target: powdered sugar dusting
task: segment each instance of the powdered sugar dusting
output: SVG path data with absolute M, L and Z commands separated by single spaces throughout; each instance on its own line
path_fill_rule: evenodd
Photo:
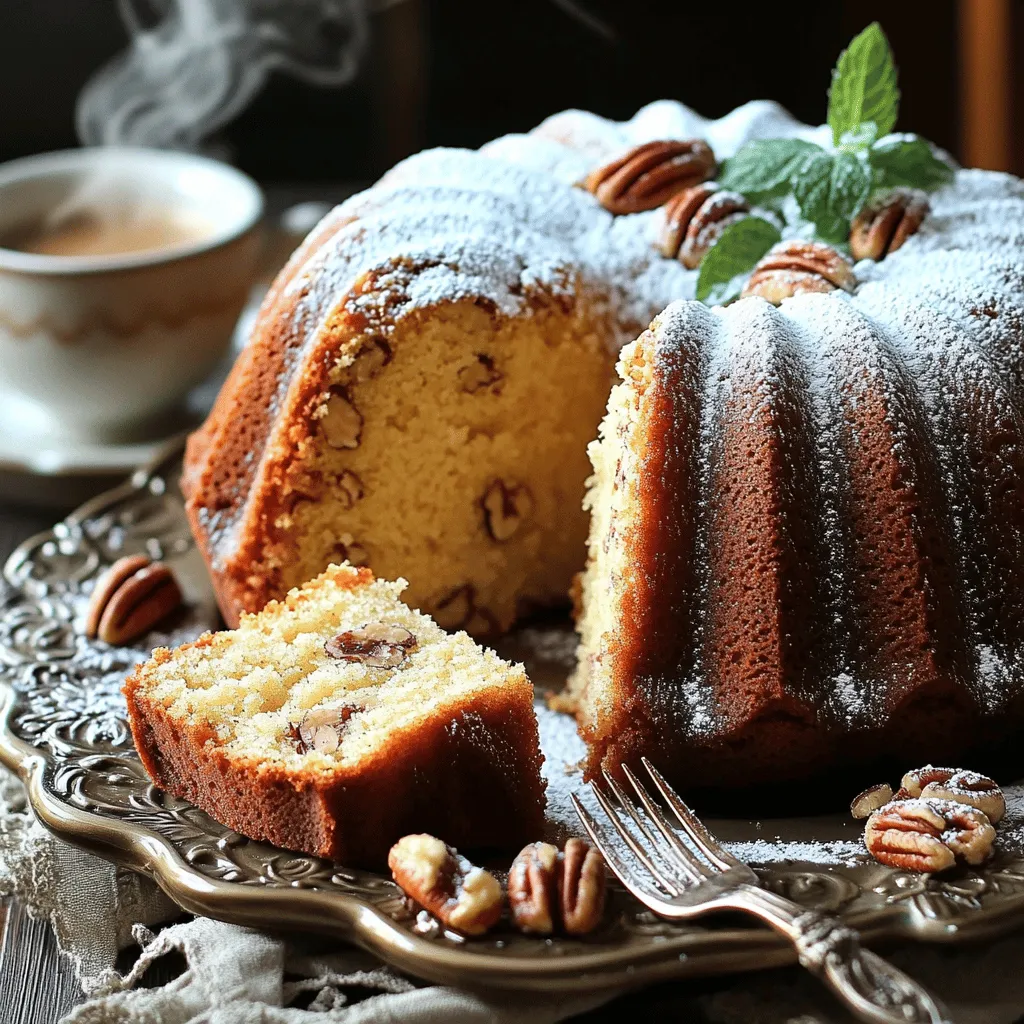
M 787 462 L 787 428 L 808 433 L 814 466 L 804 475 L 811 492 L 802 496 L 824 553 L 824 578 L 814 575 L 816 607 L 828 607 L 832 625 L 816 640 L 819 670 L 807 694 L 796 677 L 785 682 L 822 724 L 848 730 L 878 728 L 934 656 L 949 679 L 971 694 L 984 716 L 997 716 L 1024 687 L 1024 536 L 1019 526 L 1024 494 L 1024 189 L 1016 178 L 991 172 L 959 171 L 953 184 L 933 197 L 933 211 L 919 234 L 882 262 L 863 261 L 855 268 L 860 283 L 854 294 L 804 295 L 788 300 L 776 311 L 760 300 L 744 300 L 712 314 L 719 326 L 702 326 L 690 314 L 691 303 L 675 303 L 654 325 L 662 346 L 700 344 L 709 349 L 709 372 L 702 401 L 705 460 L 715 457 L 715 426 L 723 422 L 733 391 L 741 391 L 750 418 L 763 415 L 780 431 L 780 456 L 786 468 L 779 491 L 796 486 L 794 461 Z M 864 587 L 859 559 L 872 539 L 853 534 L 849 516 L 852 453 L 864 443 L 887 446 L 869 471 L 893 490 L 910 517 L 908 563 L 918 576 L 916 597 L 892 590 L 894 659 L 874 660 L 857 631 L 857 587 Z M 688 732 L 700 737 L 721 710 L 708 705 L 707 691 L 688 679 L 680 684 L 695 696 Z M 925 655 L 900 642 L 917 629 L 925 630 L 930 648 Z M 799 417 L 774 415 L 803 394 L 808 404 Z M 713 501 L 706 465 L 702 472 L 702 502 Z M 869 409 L 881 409 L 884 422 L 870 429 Z M 697 562 L 707 558 L 698 545 Z
M 487 299 L 506 315 L 529 315 L 531 293 L 585 294 L 615 324 L 617 347 L 631 339 L 670 301 L 694 296 L 696 273 L 660 257 L 653 246 L 663 214 L 658 210 L 613 219 L 591 195 L 574 186 L 603 160 L 634 145 L 659 138 L 706 138 L 721 159 L 750 139 L 783 135 L 822 140 L 827 129 L 802 126 L 775 103 L 748 103 L 719 120 L 707 120 L 678 103 L 664 101 L 648 105 L 629 121 L 617 124 L 577 110 L 553 116 L 528 135 L 508 135 L 477 150 L 431 149 L 398 164 L 374 188 L 349 200 L 329 216 L 342 227 L 309 261 L 290 286 L 300 298 L 295 317 L 310 341 L 361 275 L 371 270 L 386 281 L 376 299 L 385 328 L 415 309 L 469 296 Z M 394 281 L 385 280 L 390 266 L 396 267 Z

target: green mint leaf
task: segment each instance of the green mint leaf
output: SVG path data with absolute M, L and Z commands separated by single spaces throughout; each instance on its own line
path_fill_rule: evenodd
M 726 227 L 716 244 L 705 254 L 700 264 L 696 293 L 697 300 L 711 304 L 724 304 L 737 297 L 742 287 L 743 279 L 772 246 L 781 240 L 781 234 L 776 226 L 758 216 L 748 216 Z
M 954 178 L 954 169 L 935 155 L 928 141 L 915 135 L 901 134 L 887 136 L 874 144 L 867 155 L 875 172 L 876 185 L 880 187 L 909 186 L 931 191 L 948 183 Z
M 864 122 L 855 129 L 845 132 L 841 138 L 839 148 L 857 151 L 871 146 L 878 137 L 878 128 L 874 122 Z
M 832 83 L 829 93 L 828 123 L 832 129 L 834 145 L 839 146 L 845 134 L 859 132 L 865 123 L 874 123 L 877 138 L 889 134 L 896 121 L 900 95 L 897 85 L 897 74 L 889 44 L 879 24 L 874 21 L 855 38 L 840 56 L 833 74 Z
M 840 151 L 834 154 L 821 153 L 809 155 L 798 169 L 794 183 L 794 194 L 802 216 L 813 224 L 819 237 L 830 242 L 845 242 L 849 237 L 850 222 L 866 201 L 872 189 L 872 177 L 864 161 L 853 153 Z
M 749 198 L 756 198 L 772 194 L 789 183 L 797 167 L 810 152 L 824 152 L 818 145 L 799 139 L 771 139 L 754 141 L 746 144 L 731 158 L 725 161 L 718 176 L 718 181 L 723 188 L 737 191 Z

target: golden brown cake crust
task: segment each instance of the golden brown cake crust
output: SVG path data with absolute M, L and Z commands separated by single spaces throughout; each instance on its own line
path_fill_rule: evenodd
M 145 695 L 143 666 L 126 681 L 125 690 L 134 742 L 146 769 L 161 788 L 200 807 L 217 820 L 246 835 L 287 848 L 330 858 L 351 866 L 382 867 L 391 845 L 404 834 L 428 831 L 461 848 L 511 848 L 536 838 L 542 833 L 544 798 L 536 720 L 529 683 L 512 684 L 498 697 L 495 692 L 482 694 L 459 706 L 439 710 L 427 726 L 396 732 L 387 746 L 353 770 L 338 769 L 330 773 L 300 772 L 229 756 L 212 741 L 212 730 L 179 726 L 162 705 Z
M 294 497 L 280 470 L 288 461 L 279 456 L 275 464 L 264 465 L 262 457 L 270 440 L 274 406 L 281 380 L 286 376 L 289 359 L 306 339 L 292 315 L 296 297 L 286 293 L 308 257 L 345 224 L 330 218 L 301 245 L 263 300 L 257 319 L 263 326 L 236 361 L 205 423 L 188 438 L 181 484 L 189 525 L 208 566 L 220 608 L 229 627 L 237 626 L 241 611 L 259 611 L 271 597 L 280 597 L 286 589 L 278 583 L 273 568 L 262 562 L 263 546 L 275 520 Z M 246 522 L 255 522 L 242 537 L 229 565 L 219 565 L 211 523 L 214 516 L 237 516 L 252 489 L 265 506 Z M 320 360 L 296 375 L 289 388 L 301 395 L 300 405 L 319 394 L 323 388 L 329 365 Z M 290 450 L 312 433 L 309 421 L 294 421 L 289 434 Z M 359 322 L 338 324 L 339 332 L 346 330 L 354 338 L 364 323 L 358 318 Z M 344 344 L 337 344 L 336 352 L 344 351 Z M 255 483 L 262 476 L 262 487 Z
M 594 503 L 622 501 L 602 532 L 593 537 L 588 600 L 612 604 L 600 636 L 584 631 L 584 657 L 579 679 L 582 734 L 588 745 L 587 778 L 651 756 L 670 781 L 685 788 L 751 787 L 893 758 L 909 761 L 954 760 L 964 752 L 1000 742 L 1021 726 L 1021 701 L 1008 699 L 997 712 L 984 705 L 980 671 L 967 649 L 976 632 L 992 650 L 1003 636 L 1019 647 L 1022 624 L 968 603 L 977 563 L 960 560 L 944 490 L 913 380 L 883 348 L 865 373 L 859 349 L 828 350 L 836 414 L 829 443 L 849 478 L 820 472 L 822 440 L 808 409 L 809 393 L 797 359 L 770 365 L 736 356 L 708 371 L 709 349 L 724 345 L 721 321 L 731 316 L 751 338 L 770 334 L 779 349 L 786 344 L 787 315 L 764 305 L 737 305 L 724 315 L 680 306 L 670 308 L 623 356 L 624 382 L 613 397 L 599 462 L 627 466 Z M 1021 524 L 1021 506 L 1006 506 L 1001 487 L 978 472 L 971 485 L 980 512 L 991 491 L 1001 506 L 999 521 Z M 808 299 L 789 308 L 788 316 L 855 317 L 835 299 Z M 715 440 L 701 448 L 701 401 L 714 404 Z M 994 432 L 984 420 L 965 423 L 964 435 L 984 449 Z M 1007 543 L 1001 555 L 1007 562 L 1024 558 L 1020 541 Z M 841 508 L 839 525 L 827 533 L 822 509 Z M 595 556 L 610 546 L 622 559 L 599 568 Z M 976 529 L 985 538 L 991 525 L 979 516 Z M 707 387 L 707 380 L 729 382 L 726 388 Z

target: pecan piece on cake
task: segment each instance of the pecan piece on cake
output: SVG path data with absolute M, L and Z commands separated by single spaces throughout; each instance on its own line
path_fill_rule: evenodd
M 583 183 L 583 187 L 594 195 L 609 212 L 615 215 L 635 213 L 657 208 L 681 190 L 704 181 L 713 175 L 716 168 L 714 153 L 705 141 L 693 139 L 652 141 L 636 147 L 590 174 Z
M 850 233 L 850 249 L 854 260 L 867 259 L 880 260 L 901 247 L 907 239 L 917 232 L 930 211 L 930 204 L 927 194 L 921 190 L 906 188 L 898 188 L 874 198 L 868 202 L 853 221 Z
M 714 182 L 705 182 L 682 191 L 672 198 L 664 208 L 664 222 L 659 240 L 659 250 L 666 258 L 676 258 L 689 269 L 696 269 L 707 252 L 716 242 L 727 226 L 749 215 L 750 205 L 740 193 L 722 189 Z
M 85 628 L 86 635 L 112 645 L 126 644 L 144 635 L 181 605 L 182 593 L 172 570 L 165 564 L 140 555 L 119 558 L 97 582 L 88 605 Z
M 445 925 L 468 935 L 481 935 L 497 922 L 502 912 L 503 896 L 500 884 L 489 872 L 474 866 L 454 849 L 435 837 L 424 834 L 404 836 L 392 847 L 388 857 L 388 864 L 394 879 L 408 897 L 432 914 Z
M 797 239 L 792 239 L 777 244 L 758 262 L 742 292 L 742 297 L 758 296 L 776 305 L 795 295 L 810 292 L 829 292 L 839 288 L 851 292 L 857 283 L 849 262 L 834 248 L 822 243 Z

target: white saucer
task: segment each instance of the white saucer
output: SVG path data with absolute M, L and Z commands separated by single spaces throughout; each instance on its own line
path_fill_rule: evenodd
M 101 441 L 70 437 L 41 422 L 30 406 L 23 406 L 16 397 L 7 396 L 0 412 L 0 503 L 67 511 L 118 482 L 140 466 L 149 463 L 169 441 L 194 429 L 206 416 L 236 354 L 234 349 L 228 358 L 200 385 L 188 395 L 182 407 L 132 435 L 112 441 Z
M 159 435 L 143 440 L 109 443 L 61 438 L 29 428 L 13 429 L 10 420 L 0 423 L 0 502 L 50 509 L 71 508 L 113 484 L 153 458 L 169 438 L 187 431 L 199 422 L 198 418 L 182 412 L 173 417 Z

